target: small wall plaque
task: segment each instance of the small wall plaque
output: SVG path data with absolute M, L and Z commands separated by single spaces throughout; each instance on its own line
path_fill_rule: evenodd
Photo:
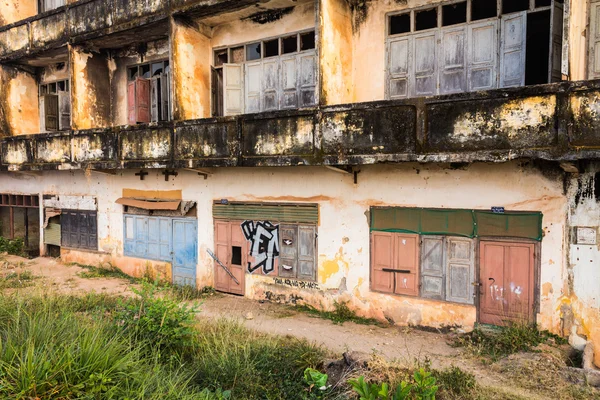
M 590 245 L 597 245 L 597 229 L 589 227 L 577 227 L 577 244 Z
M 493 213 L 502 214 L 506 213 L 505 212 L 505 208 L 503 207 L 492 207 L 491 209 Z

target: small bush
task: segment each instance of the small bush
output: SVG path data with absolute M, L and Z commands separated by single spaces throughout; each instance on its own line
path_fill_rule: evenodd
M 464 371 L 458 367 L 453 366 L 440 371 L 437 370 L 433 371 L 433 376 L 437 379 L 440 389 L 444 394 L 443 398 L 462 399 L 472 398 L 477 387 L 477 383 L 474 375 Z
M 362 375 L 356 379 L 349 380 L 349 383 L 358 395 L 360 400 L 431 400 L 435 400 L 438 387 L 436 384 L 436 380 L 431 373 L 423 368 L 420 368 L 413 373 L 412 381 L 403 381 L 394 389 L 390 389 L 390 384 L 385 382 L 380 384 L 367 383 Z
M 19 256 L 26 257 L 24 249 L 24 243 L 22 239 L 8 239 L 0 236 L 0 253 L 6 253 Z

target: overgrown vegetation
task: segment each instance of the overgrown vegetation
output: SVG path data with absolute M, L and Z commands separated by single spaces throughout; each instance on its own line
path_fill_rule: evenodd
M 1 277 L 0 278 L 0 290 L 7 289 L 15 289 L 27 287 L 32 286 L 34 281 L 37 277 L 32 274 L 31 272 L 26 270 L 21 272 L 11 272 Z
M 95 266 L 80 264 L 74 264 L 85 270 L 80 272 L 77 275 L 82 278 L 90 279 L 99 278 L 112 278 L 125 279 L 132 283 L 136 282 L 138 280 L 126 274 L 116 267 L 111 264 L 105 267 Z
M 6 253 L 12 255 L 27 257 L 25 253 L 25 248 L 24 243 L 22 239 L 8 239 L 0 236 L 0 253 Z
M 543 343 L 551 342 L 557 344 L 562 344 L 567 343 L 565 339 L 546 331 L 541 331 L 534 325 L 519 323 L 514 323 L 504 327 L 499 327 L 492 329 L 486 329 L 479 327 L 470 332 L 457 337 L 451 344 L 457 347 L 463 347 L 475 355 L 483 357 L 492 361 L 496 361 L 508 355 L 523 351 L 533 351 L 535 347 Z
M 324 319 L 330 320 L 336 324 L 342 324 L 345 322 L 352 322 L 365 325 L 372 325 L 387 326 L 387 324 L 375 319 L 361 317 L 357 315 L 355 311 L 348 306 L 348 302 L 340 302 L 334 301 L 334 311 L 324 311 L 305 304 L 294 306 L 292 309 L 307 313 L 310 315 Z

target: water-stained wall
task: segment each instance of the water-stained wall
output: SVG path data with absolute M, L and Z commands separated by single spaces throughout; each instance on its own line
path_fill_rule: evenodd
M 70 54 L 72 74 L 71 73 L 72 115 L 72 129 L 88 129 L 106 127 L 111 125 L 111 104 L 110 85 L 111 71 L 109 67 L 110 61 L 105 53 L 86 51 L 77 46 L 72 46 Z
M 27 18 L 37 14 L 37 0 L 0 0 L 0 26 L 7 25 Z
M 0 66 L 0 136 L 10 136 L 35 133 L 39 132 L 40 128 L 39 121 L 38 88 L 37 79 L 34 74 L 6 66 Z
M 541 313 L 537 319 L 545 330 L 560 331 L 560 313 L 556 308 L 564 286 L 564 238 L 567 201 L 563 191 L 562 175 L 543 173 L 536 167 L 525 163 L 512 162 L 504 164 L 475 164 L 458 170 L 446 165 L 430 165 L 414 164 L 363 166 L 356 185 L 351 174 L 342 174 L 320 167 L 258 168 L 220 168 L 206 180 L 191 171 L 178 170 L 179 175 L 166 181 L 161 171 L 151 171 L 142 182 L 132 169 L 113 175 L 82 172 L 45 172 L 38 176 L 0 175 L 0 187 L 9 192 L 15 190 L 97 196 L 99 251 L 116 264 L 120 264 L 123 257 L 123 207 L 115 203 L 125 189 L 169 191 L 182 190 L 182 199 L 197 202 L 199 258 L 196 281 L 200 285 L 214 285 L 214 265 L 206 250 L 214 248 L 212 205 L 215 200 L 287 203 L 317 203 L 319 208 L 318 239 L 318 278 L 316 282 L 302 285 L 268 276 L 246 274 L 246 295 L 258 299 L 277 299 L 288 302 L 301 301 L 320 307 L 333 307 L 333 300 L 345 299 L 363 316 L 392 319 L 397 323 L 435 326 L 452 325 L 471 327 L 476 317 L 476 307 L 412 297 L 389 295 L 372 292 L 369 285 L 370 256 L 368 210 L 373 206 L 399 206 L 445 208 L 488 209 L 493 206 L 502 206 L 509 210 L 542 211 L 544 236 L 541 246 L 540 269 L 540 284 L 542 288 Z
M 180 120 L 207 118 L 211 116 L 211 72 L 212 52 L 208 29 L 191 20 L 179 18 L 173 18 L 171 31 L 172 43 L 173 75 L 173 88 L 175 97 L 174 118 Z

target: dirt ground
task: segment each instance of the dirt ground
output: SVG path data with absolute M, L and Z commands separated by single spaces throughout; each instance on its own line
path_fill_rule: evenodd
M 249 328 L 270 334 L 295 336 L 319 343 L 333 352 L 339 354 L 348 351 L 377 354 L 388 360 L 397 360 L 410 364 L 417 359 L 421 361 L 429 359 L 433 368 L 444 368 L 454 365 L 474 374 L 480 384 L 494 388 L 497 392 L 525 399 L 547 399 L 549 394 L 541 395 L 531 390 L 516 386 L 510 377 L 495 368 L 491 368 L 458 348 L 451 347 L 447 342 L 451 339 L 450 335 L 422 331 L 407 327 L 364 325 L 348 322 L 337 324 L 294 309 L 289 306 L 256 301 L 232 295 L 214 294 L 202 300 L 199 318 L 223 318 L 237 319 Z M 120 295 L 132 295 L 130 280 L 115 278 L 84 278 L 79 275 L 86 270 L 76 265 L 66 265 L 54 258 L 40 258 L 29 260 L 13 256 L 0 256 L 0 276 L 29 270 L 35 277 L 35 285 L 70 294 L 92 292 Z

